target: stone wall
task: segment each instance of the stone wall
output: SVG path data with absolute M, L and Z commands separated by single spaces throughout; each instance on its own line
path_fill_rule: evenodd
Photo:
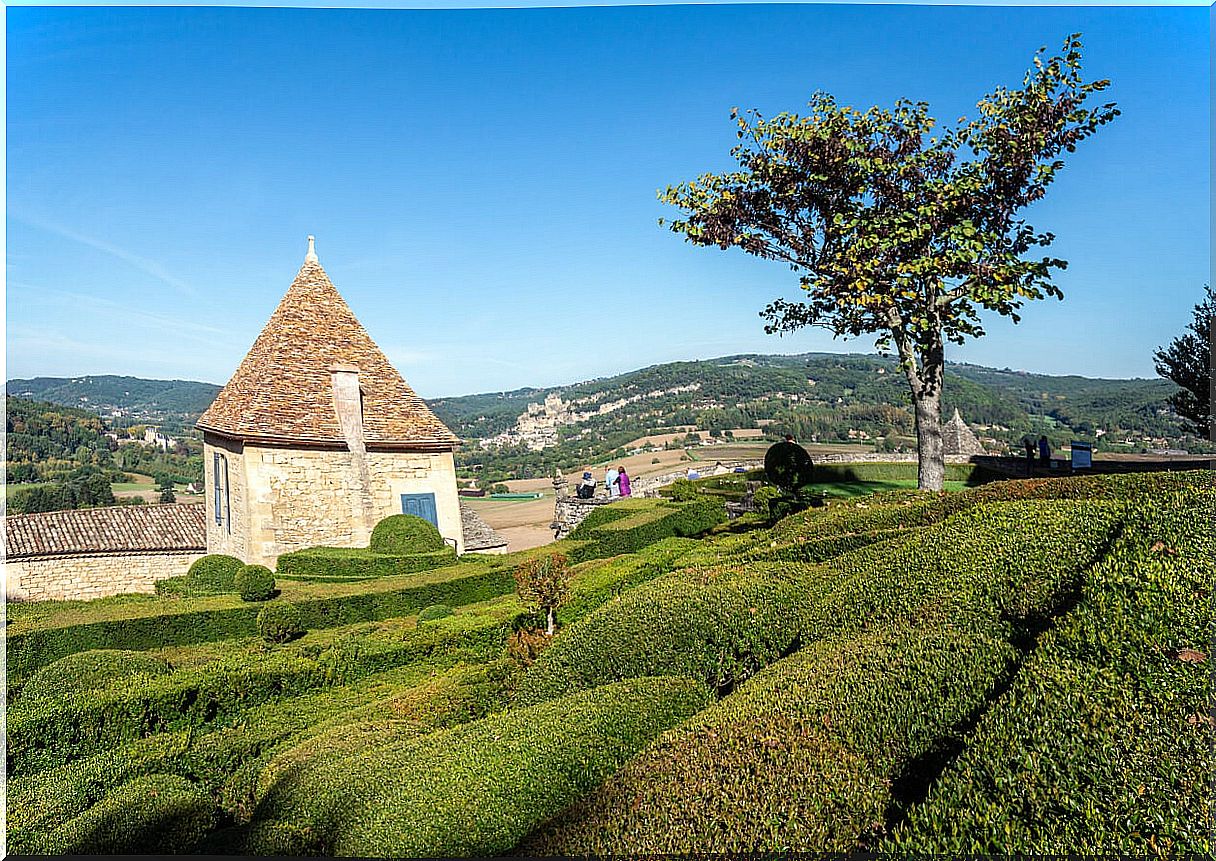
M 263 564 L 273 568 L 280 554 L 316 545 L 359 547 L 367 546 L 372 527 L 384 517 L 401 513 L 401 494 L 434 493 L 439 532 L 463 553 L 463 534 L 453 459 L 451 452 L 396 452 L 368 451 L 365 456 L 370 488 L 370 518 L 364 510 L 362 479 L 350 451 L 245 445 L 236 450 L 217 439 L 205 445 L 205 460 L 211 482 L 212 448 L 228 456 L 232 529 L 216 523 L 214 515 L 214 493 L 208 484 L 207 503 L 208 552 L 231 554 L 250 564 Z
M 556 498 L 554 520 L 550 526 L 555 532 L 555 541 L 566 537 L 593 511 L 598 507 L 609 504 L 613 500 L 606 496 L 581 499 L 574 496 L 566 496 Z
M 191 564 L 203 555 L 202 551 L 188 552 L 155 552 L 134 554 L 70 555 L 27 559 L 7 560 L 5 564 L 6 600 L 23 601 L 48 600 L 85 600 L 127 593 L 154 593 L 155 581 L 185 574 Z

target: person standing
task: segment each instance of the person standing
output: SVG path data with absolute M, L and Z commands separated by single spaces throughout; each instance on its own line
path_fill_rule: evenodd
M 1026 458 L 1026 472 L 1028 478 L 1033 474 L 1034 454 L 1035 445 L 1032 438 L 1028 436 L 1024 438 L 1024 443 Z
M 618 483 L 619 477 L 619 473 L 615 467 L 609 467 L 606 473 L 605 480 L 609 497 L 614 499 L 619 493 L 619 487 Z
M 1042 435 L 1039 439 L 1038 444 L 1040 465 L 1046 468 L 1050 467 L 1051 451 L 1051 446 L 1046 436 Z
M 627 497 L 631 495 L 631 487 L 629 477 L 623 464 L 619 469 L 618 480 L 619 493 L 621 497 Z

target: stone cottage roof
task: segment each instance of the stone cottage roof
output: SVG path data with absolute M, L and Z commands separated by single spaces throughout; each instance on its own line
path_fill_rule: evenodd
M 950 421 L 944 424 L 942 428 L 943 444 L 943 453 L 949 455 L 975 455 L 984 454 L 985 450 L 974 433 L 961 418 L 959 411 L 957 407 Z
M 461 502 L 460 507 L 465 552 L 484 552 L 488 550 L 506 547 L 508 543 L 507 539 L 493 529 L 469 506 Z
M 310 243 L 310 252 L 290 287 L 235 373 L 197 423 L 198 428 L 251 441 L 332 443 L 346 445 L 334 403 L 332 369 L 356 367 L 363 400 L 363 431 L 368 448 L 398 446 L 452 450 L 459 442 L 408 385 L 357 320 L 317 260 Z
M 103 507 L 11 516 L 5 517 L 6 559 L 16 560 L 65 555 L 146 552 L 184 552 L 205 550 L 205 513 L 203 503 Z

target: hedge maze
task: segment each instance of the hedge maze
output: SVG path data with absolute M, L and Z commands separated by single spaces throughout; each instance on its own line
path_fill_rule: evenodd
M 899 491 L 812 508 L 767 527 L 758 520 L 726 524 L 720 498 L 707 494 L 691 502 L 629 500 L 599 509 L 563 542 L 504 557 L 446 557 L 420 569 L 376 561 L 446 553 L 407 524 L 388 527 L 366 551 L 294 553 L 268 601 L 242 601 L 230 561 L 212 561 L 161 596 L 11 607 L 8 635 L 8 846 L 19 853 L 204 852 L 220 854 L 393 856 L 650 854 L 723 851 L 814 852 L 1211 854 L 1209 807 L 1214 764 L 1210 684 L 1214 542 L 1212 473 L 1196 472 L 998 482 L 940 495 Z M 530 618 L 514 594 L 514 566 L 555 551 L 571 559 L 569 597 L 558 610 L 558 634 L 525 660 L 509 644 Z M 277 607 L 296 617 L 301 634 L 275 643 L 259 633 L 258 614 Z

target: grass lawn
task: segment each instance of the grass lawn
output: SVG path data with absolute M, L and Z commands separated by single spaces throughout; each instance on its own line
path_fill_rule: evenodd
M 853 498 L 898 489 L 917 489 L 916 479 L 898 479 L 896 480 L 878 480 L 816 483 L 809 486 L 814 491 L 833 498 Z M 943 489 L 950 492 L 957 492 L 968 488 L 964 481 L 944 481 Z

